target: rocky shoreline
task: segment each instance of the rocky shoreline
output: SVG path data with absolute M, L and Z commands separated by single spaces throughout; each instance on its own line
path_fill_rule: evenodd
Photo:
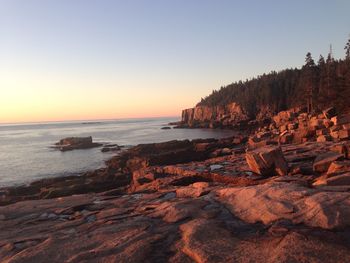
M 106 167 L 74 177 L 44 179 L 25 186 L 0 189 L 0 258 L 5 262 L 47 262 L 48 257 L 53 262 L 350 262 L 350 138 L 346 136 L 348 129 L 347 114 L 337 114 L 329 110 L 314 117 L 295 110 L 280 113 L 252 133 L 243 132 L 238 136 L 222 139 L 203 139 L 139 145 L 122 151 L 106 163 Z

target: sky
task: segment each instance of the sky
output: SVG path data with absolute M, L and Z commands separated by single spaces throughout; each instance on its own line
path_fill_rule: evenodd
M 350 0 L 295 0 L 291 1 L 283 0 L 229 0 L 86 0 L 0 0 L 0 123 L 127 118 L 136 117 L 180 116 L 182 109 L 192 107 L 201 99 L 222 86 L 275 70 L 301 66 L 309 50 L 317 61 L 320 54 L 327 55 L 332 43 L 334 58 L 343 58 L 345 45 L 350 33 Z

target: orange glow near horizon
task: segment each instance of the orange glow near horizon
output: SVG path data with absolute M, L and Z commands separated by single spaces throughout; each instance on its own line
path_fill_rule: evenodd
M 113 97 L 101 100 L 97 99 L 95 102 L 93 95 L 80 98 L 75 96 L 70 99 L 49 97 L 47 94 L 43 96 L 37 96 L 39 95 L 18 97 L 5 103 L 1 100 L 0 113 L 1 111 L 0 123 L 38 122 L 47 121 L 89 120 L 102 119 L 134 118 L 151 117 L 181 116 L 181 108 L 177 105 L 171 105 L 174 103 L 161 103 L 167 100 L 166 98 L 155 101 L 144 102 L 139 99 L 129 103 L 122 103 L 121 99 L 116 99 L 113 103 Z M 125 96 L 124 100 L 128 100 Z M 129 101 L 133 100 L 131 97 Z
M 182 90 L 177 94 L 155 88 L 154 82 L 149 85 L 142 84 L 136 81 L 132 83 L 124 83 L 113 80 L 105 81 L 80 78 L 66 78 L 36 74 L 25 73 L 21 72 L 15 76 L 10 74 L 0 80 L 0 86 L 7 88 L 2 88 L 0 99 L 0 123 L 38 122 L 49 121 L 84 120 L 107 119 L 154 117 L 158 117 L 181 116 L 181 109 L 191 106 L 195 103 L 194 96 L 188 97 Z M 143 87 L 141 88 L 119 88 L 128 86 L 128 84 L 133 87 Z M 21 76 L 21 78 L 16 78 L 16 76 Z M 174 86 L 173 90 L 177 90 Z

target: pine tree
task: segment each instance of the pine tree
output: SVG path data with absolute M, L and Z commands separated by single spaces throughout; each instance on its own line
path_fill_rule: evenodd
M 303 66 L 309 68 L 314 66 L 315 66 L 315 65 L 314 61 L 310 52 L 309 51 L 306 55 L 305 62 L 305 66 Z
M 321 54 L 318 61 L 318 66 L 324 66 L 325 64 L 325 60 L 323 56 Z
M 332 45 L 330 45 L 330 47 L 326 62 L 328 64 L 335 62 L 334 61 L 332 47 Z
M 323 56 L 321 54 L 318 63 L 318 90 L 317 103 L 319 107 L 320 108 L 324 108 L 327 103 L 328 100 L 327 95 L 327 69 L 325 60 Z
M 344 46 L 346 57 L 345 56 L 346 60 L 349 60 L 350 58 L 350 38 L 349 36 L 348 43 L 347 41 L 345 48 Z
M 326 64 L 326 72 L 327 70 L 326 79 L 326 89 L 327 93 L 326 93 L 329 100 L 333 100 L 336 95 L 334 89 L 336 80 L 335 79 L 335 65 L 333 56 L 332 51 L 332 47 L 330 44 L 330 50 L 327 57 Z
M 309 113 L 313 110 L 314 86 L 314 81 L 315 65 L 314 61 L 310 52 L 309 51 L 306 55 L 304 69 L 304 79 L 306 86 L 305 92 L 306 98 L 306 104 L 308 113 Z

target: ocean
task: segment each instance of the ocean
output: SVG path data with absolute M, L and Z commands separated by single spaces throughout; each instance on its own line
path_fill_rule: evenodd
M 149 118 L 145 119 L 129 119 L 94 121 L 54 122 L 47 123 L 3 124 L 0 125 L 0 187 L 26 184 L 39 179 L 59 176 L 78 175 L 83 172 L 103 167 L 105 161 L 116 154 L 112 152 L 102 153 L 100 148 L 77 150 L 62 152 L 49 147 L 61 139 L 67 137 L 75 136 L 79 137 L 92 136 L 94 142 L 111 143 L 120 145 L 129 146 L 145 143 L 149 143 L 162 142 L 177 139 L 178 140 L 204 138 L 220 138 L 232 136 L 235 131 L 225 130 L 197 129 L 177 129 L 163 130 L 160 128 L 166 126 L 170 122 L 177 121 L 179 118 Z

